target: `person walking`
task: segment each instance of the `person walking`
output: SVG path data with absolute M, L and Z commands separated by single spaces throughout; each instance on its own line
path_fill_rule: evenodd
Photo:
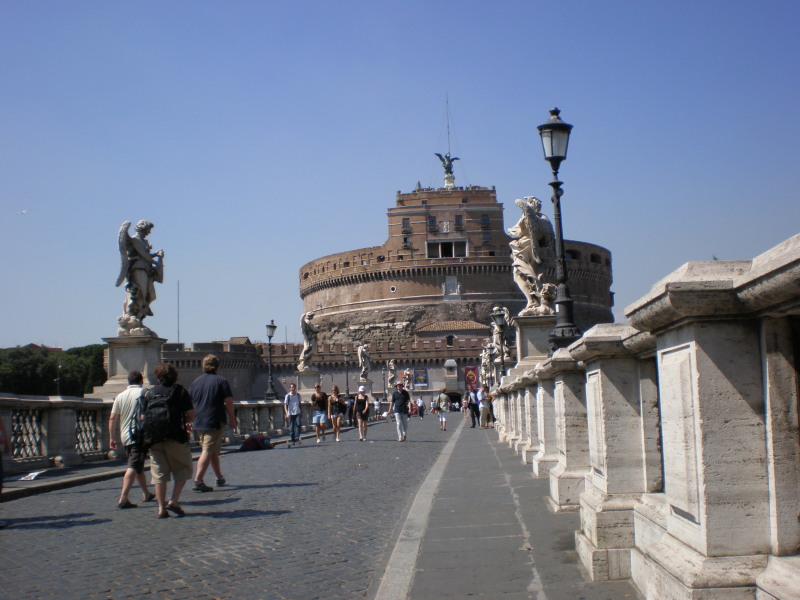
M 480 390 L 472 390 L 468 392 L 469 399 L 468 406 L 471 419 L 471 428 L 475 428 L 477 423 L 479 423 L 479 409 L 480 397 L 482 393 Z
M 127 467 L 123 477 L 122 487 L 117 507 L 121 509 L 135 508 L 137 505 L 130 501 L 128 497 L 134 483 L 137 481 L 143 493 L 143 502 L 151 501 L 157 496 L 149 491 L 144 471 L 144 464 L 147 453 L 131 435 L 134 429 L 132 421 L 138 401 L 143 392 L 143 374 L 137 370 L 131 370 L 128 375 L 128 388 L 117 395 L 113 403 L 108 425 L 110 438 L 109 445 L 112 450 L 116 450 L 119 446 L 115 438 L 119 426 L 120 441 L 127 454 Z
M 159 518 L 168 518 L 170 510 L 180 517 L 186 515 L 179 503 L 180 496 L 185 484 L 192 476 L 192 456 L 189 447 L 189 435 L 195 416 L 192 400 L 187 390 L 177 383 L 178 370 L 172 364 L 159 364 L 155 369 L 155 374 L 160 384 L 145 392 L 145 406 L 157 398 L 166 398 L 167 412 L 169 420 L 169 428 L 166 439 L 152 444 L 149 449 L 151 460 L 151 478 L 154 485 Z M 171 498 L 167 502 L 167 487 L 170 479 L 174 480 Z
M 396 382 L 396 391 L 393 393 L 391 402 L 390 409 L 396 419 L 398 436 L 398 442 L 406 441 L 408 420 L 409 413 L 410 395 L 404 388 L 403 382 Z
M 331 393 L 328 399 L 328 416 L 332 424 L 333 433 L 336 442 L 340 442 L 340 435 L 342 423 L 347 407 L 346 401 L 337 386 L 333 384 Z
M 424 418 L 425 410 L 425 403 L 422 397 L 418 397 L 416 401 L 417 408 L 417 412 L 419 416 L 420 420 Z
M 481 429 L 485 429 L 489 427 L 490 411 L 490 399 L 488 386 L 482 386 L 479 395 L 480 426 Z
M 367 427 L 369 415 L 369 396 L 367 395 L 365 386 L 359 386 L 357 394 L 354 403 L 354 412 L 356 416 L 359 434 L 359 441 L 366 441 L 367 437 Z
M 447 387 L 442 387 L 440 393 L 437 399 L 437 409 L 439 420 L 440 431 L 446 431 L 446 423 L 447 413 L 450 407 L 450 397 L 446 394 Z
M 315 427 L 316 443 L 319 444 L 325 440 L 325 427 L 327 422 L 328 408 L 328 398 L 321 388 L 321 384 L 317 383 L 314 387 L 315 391 L 311 398 L 313 412 L 312 421 Z
M 236 420 L 233 404 L 233 396 L 229 382 L 217 373 L 219 366 L 219 360 L 214 354 L 209 354 L 202 361 L 203 374 L 194 380 L 189 389 L 195 411 L 195 420 L 194 427 L 201 445 L 201 454 L 198 460 L 193 489 L 200 492 L 209 492 L 214 489 L 203 482 L 203 478 L 210 465 L 216 476 L 216 486 L 223 486 L 226 482 L 221 470 L 220 459 L 221 445 L 226 413 L 228 425 L 234 432 L 236 428 Z
M 286 419 L 288 420 L 290 432 L 290 444 L 301 444 L 301 420 L 302 416 L 301 405 L 301 397 L 297 391 L 295 383 L 290 383 L 289 390 L 284 399 L 284 407 Z

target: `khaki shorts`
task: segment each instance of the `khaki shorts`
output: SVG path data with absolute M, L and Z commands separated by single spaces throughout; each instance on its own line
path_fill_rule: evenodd
M 167 440 L 153 445 L 150 449 L 151 465 L 151 475 L 152 483 L 167 483 L 171 478 L 177 481 L 185 481 L 191 479 L 193 469 L 192 456 L 188 444 L 171 440 Z
M 221 445 L 223 430 L 219 428 L 219 430 L 196 430 L 198 440 L 200 443 L 202 452 L 205 452 L 213 454 L 219 454 L 221 450 Z

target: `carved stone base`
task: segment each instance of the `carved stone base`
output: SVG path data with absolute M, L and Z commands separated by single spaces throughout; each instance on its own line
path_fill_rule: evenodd
M 769 557 L 765 555 L 704 556 L 668 533 L 664 527 L 666 511 L 664 506 L 659 507 L 645 495 L 641 504 L 634 509 L 634 527 L 636 534 L 636 546 L 631 552 L 631 579 L 646 598 L 666 598 L 677 600 L 752 600 L 755 596 L 756 578 L 765 568 Z
M 562 464 L 559 464 L 549 471 L 550 483 L 550 497 L 554 510 L 558 512 L 563 511 L 577 511 L 580 507 L 580 496 L 584 489 L 585 479 L 585 469 L 574 470 L 565 468 Z
M 297 373 L 297 383 L 298 393 L 300 394 L 303 401 L 308 401 L 314 392 L 314 386 L 320 382 L 320 372 L 314 369 L 309 368 L 298 372 Z
M 161 347 L 167 339 L 147 336 L 124 336 L 118 337 L 102 338 L 108 347 L 105 353 L 105 367 L 108 375 L 108 379 L 103 386 L 94 388 L 91 396 L 107 399 L 112 399 L 128 387 L 127 377 L 130 371 L 137 370 L 143 373 L 145 386 L 152 386 L 158 383 L 155 374 L 155 368 L 161 361 Z

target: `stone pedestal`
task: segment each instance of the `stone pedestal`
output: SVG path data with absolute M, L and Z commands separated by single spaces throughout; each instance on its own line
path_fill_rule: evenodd
M 297 389 L 303 401 L 308 401 L 314 392 L 314 386 L 321 382 L 320 376 L 320 372 L 314 369 L 307 369 L 297 372 Z
M 130 371 L 137 370 L 143 373 L 145 387 L 153 386 L 158 384 L 155 374 L 155 368 L 161 361 L 161 347 L 167 340 L 163 338 L 136 336 L 122 336 L 102 339 L 108 346 L 105 355 L 105 365 L 108 377 L 103 386 L 94 388 L 91 396 L 106 399 L 112 399 L 118 394 L 126 389 L 128 385 L 127 378 Z
M 595 581 L 630 577 L 630 554 L 634 543 L 633 508 L 642 494 L 649 491 L 644 473 L 651 449 L 647 441 L 658 436 L 657 423 L 657 393 L 647 380 L 640 380 L 653 370 L 639 370 L 639 359 L 625 343 L 634 338 L 647 338 L 649 345 L 637 339 L 636 346 L 651 352 L 655 350 L 655 339 L 626 325 L 602 324 L 592 328 L 569 348 L 572 357 L 586 364 L 586 394 L 590 467 L 585 479 L 585 489 L 580 498 L 581 512 L 581 530 L 576 533 L 576 548 L 583 564 Z
M 547 373 L 536 370 L 539 381 L 536 388 L 536 403 L 539 449 L 531 460 L 533 473 L 537 476 L 547 475 L 552 467 L 557 463 L 558 453 L 556 437 L 555 414 L 554 382 Z
M 528 387 L 524 389 L 523 402 L 524 419 L 523 436 L 525 444 L 519 448 L 520 457 L 523 464 L 530 464 L 534 455 L 538 452 L 539 448 L 538 427 L 538 419 L 536 405 L 535 387 Z
M 585 375 L 583 370 L 569 354 L 568 350 L 562 348 L 557 351 L 550 360 L 551 369 L 555 382 L 555 421 L 558 452 L 558 462 L 550 471 L 550 498 L 552 507 L 555 511 L 578 510 L 586 475 L 589 470 L 589 456 L 586 405 L 584 392 Z
M 785 247 L 751 261 L 722 261 L 687 264 L 656 284 L 650 293 L 626 310 L 631 325 L 640 330 L 653 332 L 657 339 L 657 359 L 664 461 L 663 504 L 658 512 L 636 506 L 634 526 L 637 545 L 631 556 L 631 578 L 648 598 L 692 599 L 696 598 L 723 599 L 754 598 L 757 577 L 765 567 L 771 550 L 770 501 L 769 442 L 765 425 L 765 393 L 769 388 L 769 371 L 761 358 L 768 343 L 758 319 L 752 315 L 766 313 L 774 303 L 787 300 L 781 294 L 796 294 L 800 277 L 800 235 Z
M 365 393 L 371 397 L 373 394 L 373 381 L 368 379 L 359 379 L 358 386 L 365 386 Z
M 511 320 L 517 331 L 517 364 L 512 370 L 512 374 L 522 373 L 526 370 L 534 368 L 538 363 L 547 359 L 550 351 L 549 337 L 556 323 L 556 316 L 529 316 L 525 317 L 517 316 Z

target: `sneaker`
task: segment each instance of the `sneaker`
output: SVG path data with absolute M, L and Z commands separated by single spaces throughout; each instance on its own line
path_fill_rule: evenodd
M 195 481 L 194 484 L 193 489 L 194 491 L 203 492 L 209 492 L 213 491 L 213 488 L 205 484 L 204 482 L 200 481 Z
M 338 442 L 340 441 L 340 438 L 337 436 L 335 441 Z
M 221 477 L 216 479 L 216 486 L 219 487 L 224 486 L 226 483 L 226 481 L 224 477 Z
M 318 438 L 316 441 L 317 444 L 320 444 L 321 443 L 321 439 Z

